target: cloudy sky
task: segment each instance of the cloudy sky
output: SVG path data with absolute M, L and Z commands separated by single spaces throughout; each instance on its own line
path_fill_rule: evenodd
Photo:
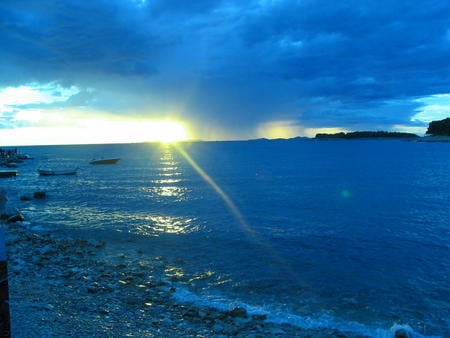
M 78 1 L 74 0 L 1 0 L 0 8 L 0 145 L 145 141 L 162 132 L 172 132 L 162 124 L 185 125 L 185 137 L 196 139 L 241 139 L 263 137 L 313 136 L 317 132 L 364 130 L 408 131 L 423 134 L 430 121 L 450 116 L 450 3 L 446 0 L 343 0 L 228 0 L 107 0 Z

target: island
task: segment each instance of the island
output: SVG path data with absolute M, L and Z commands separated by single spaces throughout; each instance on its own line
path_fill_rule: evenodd
M 427 135 L 436 136 L 450 136 L 450 118 L 445 118 L 445 119 L 438 121 L 433 121 L 429 123 L 429 126 L 426 132 Z
M 402 132 L 374 131 L 356 131 L 354 132 L 347 132 L 349 133 L 342 132 L 331 134 L 323 133 L 319 133 L 315 135 L 315 139 L 355 139 L 378 138 L 387 138 L 391 139 L 393 138 L 398 139 L 396 138 L 407 139 L 416 139 L 420 137 L 417 134 Z

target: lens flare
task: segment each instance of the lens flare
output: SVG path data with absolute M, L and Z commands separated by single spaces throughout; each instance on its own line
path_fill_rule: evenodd
M 254 235 L 256 235 L 245 219 L 243 215 L 231 199 L 220 187 L 192 158 L 181 146 L 176 146 L 176 148 L 183 157 L 194 169 L 216 192 L 222 199 L 235 218 L 236 218 L 245 231 Z
M 227 207 L 238 222 L 243 230 L 262 248 L 264 248 L 268 256 L 270 256 L 280 267 L 284 272 L 286 274 L 290 276 L 298 282 L 300 287 L 305 288 L 309 287 L 287 263 L 278 254 L 269 242 L 263 238 L 255 231 L 254 231 L 241 212 L 232 200 L 213 179 L 213 178 L 208 175 L 180 145 L 173 145 L 182 156 L 204 180 L 206 182 L 214 189 L 224 202 Z

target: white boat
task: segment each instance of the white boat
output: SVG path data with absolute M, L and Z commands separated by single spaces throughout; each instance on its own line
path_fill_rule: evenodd
M 75 175 L 77 174 L 77 170 L 78 168 L 74 169 L 68 170 L 52 170 L 38 169 L 38 171 L 39 175 L 44 176 L 66 175 Z
M 121 158 L 111 158 L 105 159 L 101 158 L 103 159 L 94 159 L 88 163 L 91 164 L 113 164 L 117 163 L 120 159 Z

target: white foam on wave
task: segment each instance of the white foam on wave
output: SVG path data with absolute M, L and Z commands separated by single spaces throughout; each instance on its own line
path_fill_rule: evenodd
M 278 324 L 287 324 L 296 326 L 302 329 L 330 329 L 377 338 L 393 338 L 397 330 L 402 329 L 408 333 L 411 338 L 439 338 L 439 336 L 425 336 L 420 334 L 415 331 L 407 324 L 394 324 L 390 329 L 376 328 L 370 327 L 364 324 L 354 321 L 346 321 L 335 317 L 325 313 L 318 314 L 314 314 L 310 316 L 302 316 L 283 311 L 274 310 L 273 306 L 255 306 L 219 295 L 199 295 L 184 287 L 178 285 L 173 295 L 176 301 L 183 303 L 192 303 L 199 306 L 211 307 L 223 311 L 230 310 L 238 306 L 245 309 L 249 315 L 267 315 L 267 322 Z

